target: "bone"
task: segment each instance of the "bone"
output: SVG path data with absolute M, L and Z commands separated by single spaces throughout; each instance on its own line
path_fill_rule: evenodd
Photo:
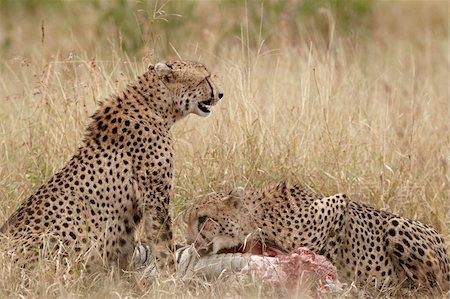
M 177 277 L 184 279 L 189 279 L 197 275 L 203 276 L 209 278 L 216 278 L 227 272 L 239 272 L 245 267 L 254 261 L 263 258 L 255 255 L 238 253 L 217 254 L 200 257 L 192 246 L 186 246 L 177 250 L 175 254 L 178 266 Z M 152 276 L 156 275 L 156 271 L 149 247 L 145 245 L 140 245 L 135 249 L 134 258 L 135 269 L 139 271 L 143 270 Z

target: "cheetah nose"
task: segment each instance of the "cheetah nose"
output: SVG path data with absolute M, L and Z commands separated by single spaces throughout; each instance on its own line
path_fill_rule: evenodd
M 218 93 L 218 98 L 221 99 L 222 99 L 223 95 L 223 93 Z

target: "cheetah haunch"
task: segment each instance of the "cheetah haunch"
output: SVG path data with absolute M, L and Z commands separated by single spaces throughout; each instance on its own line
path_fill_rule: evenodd
M 69 162 L 33 195 L 28 198 L 10 217 L 0 231 L 18 242 L 17 249 L 25 258 L 27 264 L 37 261 L 39 249 L 44 247 L 43 236 L 49 235 L 51 248 L 70 252 L 87 253 L 88 268 L 96 267 L 103 261 L 117 263 L 120 268 L 128 268 L 135 247 L 134 232 L 141 222 L 145 233 L 143 242 L 153 245 L 153 253 L 159 267 L 173 266 L 173 259 L 168 250 L 172 250 L 171 220 L 168 211 L 171 193 L 173 172 L 172 155 L 172 143 L 169 133 L 171 126 L 180 119 L 191 113 L 204 117 L 210 114 L 210 106 L 215 105 L 222 97 L 205 66 L 196 62 L 170 61 L 152 66 L 123 92 L 103 102 L 93 116 L 83 144 Z
M 307 247 L 316 253 L 325 255 L 337 268 L 341 279 L 355 282 L 360 285 L 371 285 L 379 288 L 399 286 L 408 288 L 447 291 L 450 286 L 450 260 L 447 254 L 443 238 L 432 228 L 419 222 L 400 217 L 386 211 L 382 211 L 350 200 L 343 194 L 326 197 L 307 192 L 298 186 L 283 183 L 263 189 L 245 192 L 242 187 L 229 193 L 212 193 L 194 202 L 184 215 L 187 226 L 187 242 L 193 244 L 201 255 L 213 253 L 229 252 L 255 240 L 260 240 L 270 246 L 288 252 L 298 247 Z

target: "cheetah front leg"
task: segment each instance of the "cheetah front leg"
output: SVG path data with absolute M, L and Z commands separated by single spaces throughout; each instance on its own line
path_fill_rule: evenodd
M 119 238 L 118 243 L 118 247 L 117 251 L 118 257 L 118 264 L 120 269 L 133 269 L 133 260 L 132 260 L 135 248 L 136 248 L 137 244 L 135 240 L 133 235 L 128 235 L 128 236 L 121 238 Z
M 153 205 L 146 208 L 146 212 L 143 220 L 145 233 L 143 242 L 152 246 L 152 252 L 158 271 L 168 271 L 170 272 L 174 270 L 174 251 L 171 220 L 169 213 L 168 206 L 163 199 L 154 202 Z
M 173 248 L 173 241 L 171 219 L 169 213 L 169 208 L 171 193 L 171 181 L 168 175 L 163 180 L 156 170 L 154 176 L 148 177 L 146 168 L 141 164 L 137 164 L 132 179 L 132 189 L 136 200 L 135 209 L 140 212 L 139 219 L 139 224 L 143 229 L 143 237 L 141 241 L 146 245 L 150 246 L 152 256 L 154 257 L 156 265 L 158 271 L 164 271 L 173 272 L 175 263 Z

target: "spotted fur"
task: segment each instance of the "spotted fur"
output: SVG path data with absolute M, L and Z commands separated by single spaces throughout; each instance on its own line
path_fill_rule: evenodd
M 168 212 L 173 182 L 172 141 L 168 132 L 176 121 L 191 113 L 208 116 L 210 106 L 215 105 L 223 95 L 218 89 L 205 66 L 196 62 L 170 61 L 152 66 L 123 92 L 103 102 L 93 116 L 82 145 L 67 164 L 18 207 L 1 229 L 2 233 L 18 242 L 17 249 L 25 258 L 27 264 L 33 263 L 38 257 L 38 251 L 44 247 L 44 236 L 49 236 L 50 248 L 87 255 L 89 266 L 97 265 L 101 262 L 116 263 L 122 268 L 127 268 L 135 246 L 134 232 L 139 225 L 144 225 L 144 242 L 151 244 L 159 268 L 173 265 L 173 258 L 168 252 L 172 247 L 171 219 Z
M 194 202 L 184 215 L 187 226 L 187 241 L 194 244 L 200 254 L 216 253 L 226 247 L 231 247 L 256 239 L 287 252 L 299 247 L 304 246 L 330 259 L 338 269 L 341 279 L 355 282 L 360 285 L 372 284 L 378 287 L 397 286 L 418 289 L 422 288 L 448 292 L 450 285 L 450 262 L 443 239 L 434 229 L 417 221 L 407 219 L 386 211 L 382 211 L 348 199 L 344 193 L 328 197 L 308 192 L 297 186 L 283 183 L 276 186 L 245 192 L 242 188 L 228 193 L 212 193 Z

